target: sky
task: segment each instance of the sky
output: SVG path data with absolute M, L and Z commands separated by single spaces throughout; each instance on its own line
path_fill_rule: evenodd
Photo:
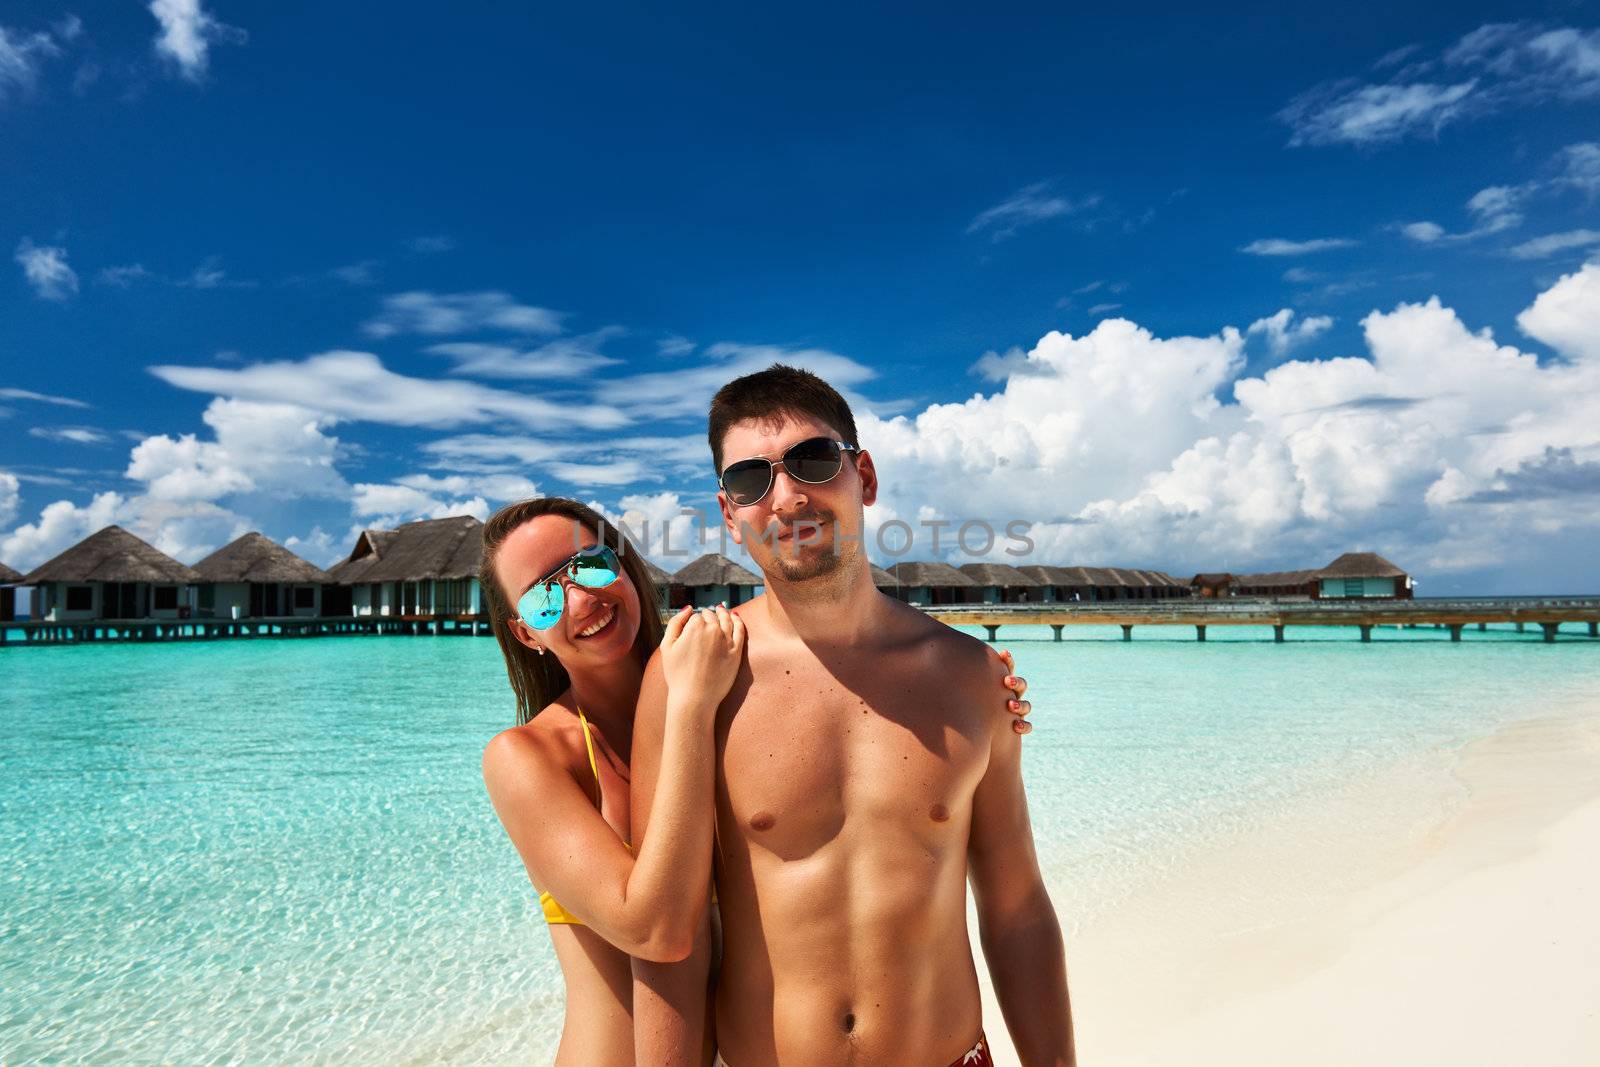
M 347 5 L 175 0 L 64 5 L 22 2 L 0 11 L 0 561 L 25 571 L 114 521 L 187 563 L 254 529 L 325 566 L 347 555 L 360 529 L 493 508 L 532 495 L 572 495 L 627 523 L 668 570 L 699 554 L 696 511 L 716 515 L 704 410 L 721 383 L 779 360 L 816 370 L 849 397 L 884 486 L 868 517 L 871 556 L 1233 571 L 1313 568 L 1348 550 L 1376 550 L 1417 576 L 1419 595 L 1600 592 L 1600 47 L 1596 3 L 1385 5 L 1379 15 L 1237 4 L 1225 15 L 1181 5 L 1123 11 L 1011 6 L 712 6 L 680 13 L 628 5 Z M 1027 522 L 1028 554 L 1005 530 Z

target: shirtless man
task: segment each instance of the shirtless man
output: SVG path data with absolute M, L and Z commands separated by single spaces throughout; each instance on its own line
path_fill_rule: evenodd
M 972 883 L 983 945 L 1002 1013 L 1024 1065 L 1075 1063 L 1062 935 L 1038 868 L 1020 772 L 1020 737 L 993 710 L 993 691 L 1005 669 L 984 645 L 875 590 L 862 540 L 863 506 L 874 503 L 878 483 L 870 455 L 858 450 L 853 415 L 839 393 L 808 372 L 776 365 L 726 385 L 712 404 L 710 434 L 725 524 L 765 573 L 766 593 L 737 608 L 747 627 L 747 659 L 717 716 L 716 883 L 722 930 L 721 965 L 715 993 L 714 1039 L 720 1061 L 735 1067 L 848 1063 L 929 1066 L 988 1063 L 979 986 L 966 926 L 966 884 Z M 704 998 L 709 939 L 702 937 L 689 960 L 676 965 L 634 961 L 638 1064 L 700 1064 L 710 1052 Z M 633 743 L 632 839 L 646 834 L 663 730 L 665 686 L 654 660 L 644 678 Z

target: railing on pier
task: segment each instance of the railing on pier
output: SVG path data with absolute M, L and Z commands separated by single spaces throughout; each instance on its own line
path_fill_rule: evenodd
M 1547 643 L 1555 640 L 1563 624 L 1585 624 L 1589 638 L 1600 636 L 1600 596 L 1544 596 L 1524 597 L 1423 598 L 1408 600 L 1316 600 L 1308 598 L 1274 598 L 1182 599 L 1153 602 L 1111 602 L 932 606 L 923 609 L 948 624 L 982 626 L 993 642 L 1001 625 L 1050 625 L 1058 642 L 1068 625 L 1120 626 L 1124 640 L 1131 640 L 1134 626 L 1194 625 L 1197 640 L 1205 641 L 1208 626 L 1272 626 L 1275 641 L 1283 642 L 1287 626 L 1349 626 L 1357 629 L 1363 641 L 1370 641 L 1374 626 L 1420 627 L 1428 626 L 1448 629 L 1452 641 L 1460 641 L 1465 627 L 1511 624 L 1520 632 L 1537 625 Z

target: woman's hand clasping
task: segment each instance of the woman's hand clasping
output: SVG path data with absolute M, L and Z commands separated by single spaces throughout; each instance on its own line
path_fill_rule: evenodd
M 714 607 L 695 610 L 685 607 L 667 623 L 661 646 L 664 671 L 670 698 L 691 698 L 698 704 L 709 704 L 713 710 L 728 693 L 737 674 L 744 650 L 746 632 L 743 620 L 720 604 Z

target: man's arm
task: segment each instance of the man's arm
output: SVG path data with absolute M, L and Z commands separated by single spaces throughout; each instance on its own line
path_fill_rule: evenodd
M 633 958 L 633 1008 L 636 1064 L 671 1067 L 708 1063 L 710 1045 L 707 1040 L 706 999 L 710 959 L 708 923 L 703 917 L 689 957 L 677 963 L 659 963 Z M 630 758 L 630 805 L 631 839 L 637 843 L 645 840 L 660 771 L 665 740 L 667 704 L 664 685 L 644 685 L 636 711 Z M 703 915 L 708 912 L 706 897 L 702 894 L 698 904 Z
M 975 792 L 968 852 L 970 878 L 979 921 L 980 938 L 1003 1016 L 1024 1067 L 1072 1067 L 1076 1062 L 1063 941 L 1059 923 L 1043 882 L 1036 855 L 1021 774 L 1021 736 L 1002 723 L 993 730 L 989 765 Z M 985 671 L 982 693 L 991 691 L 990 671 Z

